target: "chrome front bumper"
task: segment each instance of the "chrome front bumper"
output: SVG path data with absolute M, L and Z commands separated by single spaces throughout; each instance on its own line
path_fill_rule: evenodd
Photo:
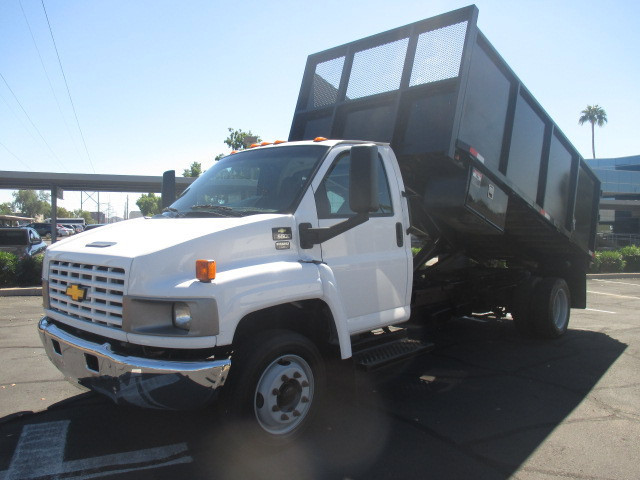
M 198 407 L 209 403 L 214 399 L 216 392 L 225 382 L 231 363 L 229 359 L 194 362 L 186 361 L 169 361 L 119 355 L 111 351 L 110 345 L 106 343 L 101 345 L 78 338 L 56 327 L 45 317 L 40 320 L 38 327 L 40 336 L 48 356 L 53 363 L 65 376 L 68 380 L 81 388 L 90 389 L 108 396 L 118 403 L 125 403 L 149 408 L 172 409 L 185 409 Z

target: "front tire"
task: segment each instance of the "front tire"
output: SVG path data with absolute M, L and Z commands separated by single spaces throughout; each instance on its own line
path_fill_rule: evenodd
M 234 421 L 238 421 L 246 431 L 242 432 L 265 443 L 274 444 L 285 443 L 299 436 L 311 422 L 319 406 L 319 401 L 323 393 L 326 375 L 323 360 L 316 346 L 307 338 L 297 333 L 287 330 L 272 330 L 260 333 L 251 341 L 239 347 L 237 352 L 233 357 L 228 386 L 230 390 L 228 409 Z

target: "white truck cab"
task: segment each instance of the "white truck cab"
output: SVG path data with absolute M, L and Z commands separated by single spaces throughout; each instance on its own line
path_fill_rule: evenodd
M 217 162 L 190 186 L 163 214 L 109 225 L 56 243 L 47 251 L 43 267 L 45 315 L 38 328 L 50 359 L 71 381 L 107 395 L 117 401 L 158 408 L 184 408 L 211 401 L 219 388 L 227 385 L 238 413 L 252 413 L 261 432 L 279 438 L 292 436 L 307 422 L 325 378 L 322 355 L 333 353 L 344 359 L 352 357 L 351 335 L 403 322 L 410 316 L 412 257 L 407 231 L 409 220 L 402 180 L 394 154 L 387 144 L 320 140 L 262 146 L 233 154 Z M 199 260 L 204 267 L 204 277 L 195 270 Z

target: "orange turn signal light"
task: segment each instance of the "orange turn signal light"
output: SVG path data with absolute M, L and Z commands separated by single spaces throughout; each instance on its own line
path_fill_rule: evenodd
M 216 276 L 216 262 L 212 260 L 196 260 L 196 277 L 199 281 L 204 282 L 211 282 Z

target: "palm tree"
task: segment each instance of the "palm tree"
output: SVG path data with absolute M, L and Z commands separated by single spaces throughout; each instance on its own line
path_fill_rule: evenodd
M 579 120 L 579 124 L 582 125 L 586 122 L 589 122 L 591 125 L 592 139 L 592 149 L 593 157 L 595 160 L 594 127 L 596 123 L 600 128 L 608 121 L 606 111 L 601 107 L 597 105 L 588 105 L 581 113 Z

